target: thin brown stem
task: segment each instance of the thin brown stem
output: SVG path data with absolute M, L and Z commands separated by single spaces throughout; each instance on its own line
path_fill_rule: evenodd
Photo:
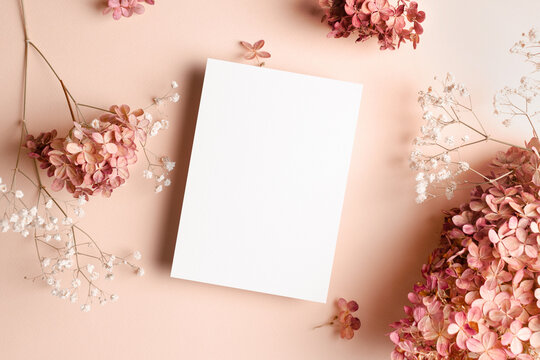
M 98 110 L 109 113 L 113 113 L 112 111 L 102 108 L 86 104 L 78 103 L 76 104 L 79 106 L 80 106 L 93 109 Z
M 71 116 L 73 121 L 76 122 L 75 116 L 71 105 L 70 99 L 68 95 L 67 89 L 65 86 L 64 82 L 61 79 L 60 81 L 61 85 L 64 92 Z
M 92 241 L 92 242 L 96 247 L 100 253 L 102 257 L 104 253 L 94 240 L 88 233 L 78 226 L 77 225 L 73 225 L 73 229 L 74 228 L 78 230 L 82 233 L 88 237 L 88 239 Z
M 19 167 L 22 148 L 24 142 L 25 136 L 25 130 L 26 115 L 27 93 L 27 88 L 28 66 L 28 42 L 25 42 L 25 48 L 23 64 L 23 93 L 22 116 L 22 122 L 21 131 L 16 161 L 15 168 L 14 168 L 11 182 L 10 187 L 10 191 L 12 191 L 14 186 L 16 177 L 17 171 Z M 21 1 L 21 6 L 25 31 L 25 37 L 26 35 L 26 26 L 24 14 L 24 9 L 22 0 Z

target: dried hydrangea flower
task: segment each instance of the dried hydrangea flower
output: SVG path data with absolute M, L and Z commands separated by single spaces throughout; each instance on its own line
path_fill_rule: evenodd
M 398 0 L 396 5 L 391 5 L 388 0 L 319 0 L 320 5 L 325 11 L 322 21 L 327 23 L 333 29 L 327 36 L 337 38 L 348 37 L 352 34 L 357 36 L 357 42 L 366 40 L 373 37 L 378 38 L 381 50 L 389 49 L 393 50 L 401 44 L 407 41 L 411 41 L 415 49 L 423 30 L 421 24 L 426 18 L 425 12 L 419 11 L 417 2 L 406 0 Z
M 361 323 L 358 317 L 352 316 L 359 308 L 359 307 L 356 301 L 348 301 L 343 298 L 339 298 L 337 301 L 338 314 L 333 317 L 331 321 L 315 327 L 315 328 L 319 328 L 325 326 L 339 325 L 340 331 L 340 337 L 344 339 L 351 340 L 354 336 L 354 331 L 360 330 Z
M 261 50 L 265 43 L 265 40 L 258 40 L 253 44 L 243 41 L 239 43 L 247 50 L 244 56 L 245 59 L 250 60 L 255 59 L 258 66 L 263 66 L 266 64 L 259 59 L 264 58 L 269 58 L 272 56 L 269 52 Z
M 150 5 L 154 5 L 156 1 L 152 0 L 108 0 L 107 4 L 107 8 L 104 9 L 103 14 L 107 14 L 110 12 L 112 12 L 113 19 L 118 20 L 124 17 L 130 17 L 134 14 L 143 14 L 145 10 L 144 6 L 139 3 L 144 2 Z

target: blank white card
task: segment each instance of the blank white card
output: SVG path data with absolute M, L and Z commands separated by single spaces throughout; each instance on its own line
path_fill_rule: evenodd
M 326 302 L 360 103 L 363 85 L 211 59 L 208 59 L 185 192 L 171 276 L 184 279 L 320 302 Z

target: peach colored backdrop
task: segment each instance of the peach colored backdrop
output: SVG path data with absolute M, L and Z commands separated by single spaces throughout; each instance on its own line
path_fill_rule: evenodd
M 437 200 L 418 207 L 414 202 L 414 174 L 409 171 L 406 159 L 421 120 L 415 93 L 431 84 L 433 75 L 451 71 L 469 86 L 480 113 L 494 133 L 504 131 L 491 116 L 491 97 L 499 87 L 517 82 L 525 67 L 506 50 L 539 19 L 540 3 L 535 0 L 422 0 L 421 7 L 427 11 L 426 31 L 416 52 L 407 46 L 397 52 L 379 52 L 375 41 L 355 45 L 353 39 L 326 39 L 327 27 L 320 23 L 315 0 L 254 0 L 158 1 L 156 6 L 147 6 L 146 14 L 116 22 L 100 13 L 104 0 L 26 0 L 30 36 L 47 54 L 79 101 L 106 107 L 112 103 L 145 104 L 175 79 L 180 83 L 181 103 L 169 108 L 171 129 L 152 145 L 159 152 L 169 153 L 177 162 L 173 187 L 157 197 L 141 175 L 141 163 L 134 169 L 132 179 L 109 200 L 97 198 L 88 203 L 85 224 L 107 248 L 118 253 L 141 249 L 146 274 L 142 279 L 122 272 L 111 285 L 120 296 L 119 303 L 96 308 L 88 314 L 48 294 L 47 286 L 23 280 L 23 276 L 35 274 L 37 267 L 32 241 L 11 235 L 0 237 L 0 359 L 55 359 L 73 356 L 79 359 L 387 359 L 392 347 L 386 336 L 388 323 L 401 317 L 407 292 L 419 277 L 419 268 L 436 242 L 442 216 L 439 210 L 460 201 Z M 327 305 L 325 305 L 168 278 L 206 57 L 241 62 L 239 40 L 255 41 L 263 37 L 272 56 L 267 67 L 363 83 L 365 90 Z M 3 0 L 0 18 L 1 90 L 0 174 L 7 178 L 15 158 L 21 100 L 23 37 L 17 0 Z M 42 62 L 33 53 L 30 59 L 28 123 L 31 132 L 69 127 L 68 114 L 60 87 Z M 310 329 L 334 314 L 333 300 L 340 296 L 358 299 L 363 327 L 352 341 L 341 340 L 332 328 Z M 478 162 L 490 156 L 485 150 L 476 153 Z M 521 139 L 517 130 L 506 137 Z

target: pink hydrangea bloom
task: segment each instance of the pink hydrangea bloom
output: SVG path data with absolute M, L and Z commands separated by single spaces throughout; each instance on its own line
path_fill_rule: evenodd
M 394 6 L 387 0 L 319 0 L 320 6 L 326 11 L 322 20 L 327 22 L 332 29 L 327 36 L 336 38 L 347 37 L 353 34 L 357 36 L 357 41 L 364 41 L 372 37 L 378 38 L 381 50 L 394 49 L 404 42 L 412 41 L 414 49 L 419 41 L 419 37 L 423 32 L 423 27 L 419 24 L 425 20 L 425 13 L 418 10 L 418 3 L 408 0 L 397 0 Z
M 67 137 L 59 138 L 56 131 L 40 134 L 37 138 L 29 134 L 26 140 L 25 147 L 29 149 L 29 156 L 36 159 L 40 162 L 40 168 L 47 170 L 47 175 L 53 178 L 52 190 L 57 191 L 65 188 L 76 197 L 82 196 L 87 197 L 95 193 L 100 193 L 108 198 L 114 189 L 123 184 L 129 177 L 128 165 L 135 163 L 137 159 L 136 153 L 137 149 L 135 140 L 145 141 L 149 121 L 142 117 L 144 112 L 140 108 L 132 112 L 127 105 L 119 106 L 115 105 L 110 108 L 110 113 L 103 114 L 94 126 L 86 125 L 75 122 Z
M 107 6 L 102 13 L 107 14 L 112 11 L 112 15 L 115 20 L 118 20 L 122 17 L 130 17 L 134 14 L 143 14 L 145 10 L 144 6 L 139 3 L 144 2 L 148 4 L 152 5 L 156 4 L 154 0 L 108 0 Z
M 513 147 L 504 153 L 499 153 L 492 163 L 495 177 L 512 169 L 512 174 L 484 187 L 478 187 L 473 190 L 469 202 L 447 212 L 441 235 L 441 245 L 433 251 L 427 264 L 422 267 L 423 282 L 415 285 L 408 297 L 412 305 L 405 307 L 406 317 L 392 324 L 394 331 L 389 335 L 395 346 L 392 356 L 393 360 L 442 359 L 456 359 L 503 360 L 507 359 L 530 360 L 540 358 L 540 286 L 539 282 L 540 268 L 539 252 L 540 248 L 540 184 L 535 176 L 540 157 L 532 148 L 538 146 L 538 139 L 532 139 L 525 150 Z

